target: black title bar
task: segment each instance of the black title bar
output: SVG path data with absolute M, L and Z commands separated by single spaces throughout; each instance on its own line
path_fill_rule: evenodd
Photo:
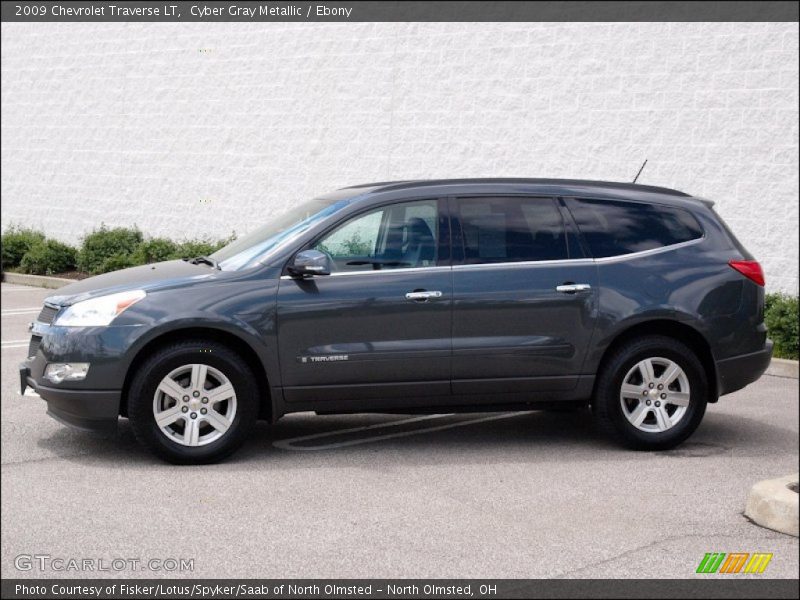
M 798 1 L 662 1 L 601 1 L 593 2 L 571 1 L 554 2 L 542 1 L 513 2 L 507 1 L 408 1 L 298 2 L 228 2 L 222 1 L 192 2 L 167 0 L 162 2 L 129 1 L 103 2 L 65 1 L 60 2 L 2 1 L 2 22 L 310 22 L 508 22 L 545 21 L 624 22 L 641 21 L 656 22 L 771 21 L 798 22 Z

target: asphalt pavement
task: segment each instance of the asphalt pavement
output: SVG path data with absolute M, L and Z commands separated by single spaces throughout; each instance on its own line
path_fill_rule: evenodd
M 775 555 L 762 577 L 798 577 L 798 539 L 755 526 L 742 515 L 748 490 L 754 482 L 798 471 L 798 381 L 765 375 L 759 382 L 710 406 L 698 432 L 679 449 L 661 453 L 632 452 L 615 446 L 593 431 L 589 410 L 567 413 L 532 412 L 420 417 L 377 415 L 319 416 L 308 413 L 289 416 L 274 425 L 260 424 L 250 442 L 226 463 L 198 468 L 165 465 L 138 447 L 127 420 L 121 420 L 118 435 L 102 437 L 68 429 L 46 415 L 43 400 L 19 396 L 17 364 L 25 358 L 28 326 L 51 291 L 2 283 L 2 484 L 1 577 L 242 577 L 667 578 L 711 577 L 694 573 L 706 552 L 766 552 Z

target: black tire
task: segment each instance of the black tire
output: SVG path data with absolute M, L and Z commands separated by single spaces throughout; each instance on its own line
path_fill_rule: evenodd
M 163 460 L 176 464 L 204 464 L 216 462 L 228 456 L 246 440 L 257 418 L 259 405 L 258 389 L 256 379 L 252 371 L 241 357 L 226 346 L 215 341 L 187 340 L 168 345 L 160 349 L 140 365 L 133 377 L 128 394 L 128 414 L 135 436 L 140 443 Z M 204 445 L 196 446 L 183 445 L 167 437 L 156 423 L 153 410 L 154 396 L 161 381 L 176 368 L 192 364 L 204 364 L 214 368 L 228 378 L 236 393 L 236 411 L 228 429 L 219 438 Z
M 592 406 L 596 424 L 601 431 L 629 448 L 640 450 L 666 450 L 676 447 L 688 438 L 698 427 L 704 415 L 708 401 L 709 387 L 706 372 L 694 351 L 683 343 L 672 338 L 653 335 L 630 341 L 613 351 L 605 362 L 598 374 Z M 674 425 L 665 431 L 656 432 L 642 431 L 626 418 L 620 398 L 621 386 L 626 375 L 639 362 L 652 357 L 662 357 L 677 363 L 686 375 L 691 390 L 689 404 L 683 417 Z

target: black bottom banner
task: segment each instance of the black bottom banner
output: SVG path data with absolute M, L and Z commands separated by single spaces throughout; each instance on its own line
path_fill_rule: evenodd
M 308 599 L 325 598 L 348 599 L 400 599 L 421 598 L 425 599 L 548 598 L 750 598 L 767 597 L 772 599 L 797 598 L 800 591 L 798 580 L 750 578 L 712 578 L 706 579 L 678 580 L 535 580 L 513 579 L 509 580 L 379 579 L 240 580 L 211 579 L 201 580 L 166 580 L 63 579 L 37 580 L 9 579 L 2 580 L 2 599 L 87 598 L 131 599 L 137 598 L 274 599 Z

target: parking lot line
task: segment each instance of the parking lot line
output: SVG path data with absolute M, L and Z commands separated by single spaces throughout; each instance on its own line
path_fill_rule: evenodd
M 26 339 L 20 340 L 4 340 L 0 342 L 0 346 L 4 349 L 11 348 L 17 348 L 24 347 L 28 345 L 30 340 Z
M 428 427 L 411 431 L 372 436 L 344 442 L 311 446 L 294 446 L 295 443 L 308 440 L 383 428 L 395 427 L 406 424 L 420 421 L 454 416 L 454 413 L 430 415 L 361 427 L 350 428 L 274 441 L 272 446 L 280 449 L 298 451 L 315 451 L 339 448 L 379 441 L 410 436 L 444 430 L 452 428 L 513 417 L 527 412 L 525 410 L 509 413 L 505 413 L 461 421 L 432 427 Z
M 27 308 L 9 309 L 0 310 L 0 316 L 7 316 L 27 314 L 31 314 L 36 313 L 42 310 L 41 307 L 25 307 Z

